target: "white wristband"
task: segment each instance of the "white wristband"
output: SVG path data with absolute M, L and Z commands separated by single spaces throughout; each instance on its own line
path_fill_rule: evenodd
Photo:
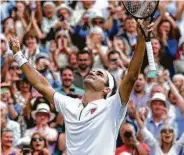
M 13 58 L 18 64 L 20 68 L 23 64 L 24 64 L 28 62 L 28 61 L 22 53 L 21 51 L 18 51 L 13 57 Z

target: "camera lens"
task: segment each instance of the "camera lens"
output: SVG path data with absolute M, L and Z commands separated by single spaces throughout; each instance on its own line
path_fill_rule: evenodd
M 59 18 L 60 21 L 64 21 L 64 19 L 65 19 L 63 15 L 60 15 Z
M 132 137 L 132 133 L 128 131 L 127 130 L 124 134 L 125 137 L 128 138 Z

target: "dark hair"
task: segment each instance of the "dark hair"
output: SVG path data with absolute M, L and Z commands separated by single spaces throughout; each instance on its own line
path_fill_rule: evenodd
M 65 67 L 60 69 L 60 75 L 62 75 L 63 71 L 68 70 L 70 70 L 73 74 L 74 71 L 72 67 L 71 66 L 67 66 Z
M 117 54 L 120 56 L 120 53 L 118 51 L 114 50 L 113 50 L 109 52 L 107 56 L 109 60 L 110 56 L 110 55 Z
M 26 42 L 25 41 L 30 38 L 36 38 L 37 44 L 39 40 L 37 35 L 35 31 L 36 30 L 31 30 L 26 33 L 25 34 L 23 37 L 23 44 L 26 45 Z
M 82 50 L 77 53 L 77 57 L 81 54 L 86 54 L 90 55 L 91 53 L 88 51 L 84 49 Z
M 44 148 L 48 148 L 48 143 L 45 137 L 39 132 L 35 132 L 32 136 L 31 139 L 30 146 L 33 151 L 34 151 L 33 144 L 33 138 L 35 135 L 39 135 L 41 139 L 42 137 L 44 140 Z

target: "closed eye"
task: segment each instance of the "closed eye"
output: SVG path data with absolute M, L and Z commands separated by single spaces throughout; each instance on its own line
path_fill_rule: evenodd
M 101 71 L 97 71 L 97 75 L 102 76 L 100 77 L 104 77 L 104 75 Z

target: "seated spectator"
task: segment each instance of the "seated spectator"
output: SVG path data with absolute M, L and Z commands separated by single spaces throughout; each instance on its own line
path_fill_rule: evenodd
M 30 146 L 32 150 L 32 155 L 40 155 L 42 154 L 47 155 L 51 155 L 51 153 L 48 149 L 48 143 L 45 137 L 41 135 L 43 134 L 39 132 L 35 132 L 32 136 L 31 139 Z
M 11 130 L 13 133 L 13 146 L 17 146 L 16 145 L 21 136 L 20 125 L 16 122 L 11 120 L 7 117 L 8 111 L 7 105 L 1 101 L 0 100 L 1 107 L 0 105 L 1 119 L 1 128 L 7 128 L 11 129 Z
M 114 154 L 119 155 L 121 155 L 121 153 L 126 152 L 136 155 L 145 155 L 149 154 L 149 148 L 145 143 L 141 143 L 137 140 L 136 135 L 134 128 L 131 124 L 122 124 L 122 125 L 120 129 L 120 134 L 124 144 L 120 147 L 116 149 L 116 153 Z
M 20 150 L 16 148 L 13 146 L 13 142 L 15 141 L 13 134 L 13 131 L 11 129 L 7 128 L 1 128 L 1 151 L 2 155 L 16 155 L 20 153 Z
M 82 97 L 84 94 L 84 90 L 75 86 L 73 83 L 74 79 L 74 74 L 72 68 L 68 67 L 67 67 L 63 69 L 62 68 L 60 72 L 62 83 L 61 88 L 58 89 L 58 93 L 59 92 L 62 94 L 67 95 L 74 98 L 82 98 Z
M 50 112 L 50 110 L 49 106 L 45 103 L 39 103 L 36 110 L 31 112 L 32 116 L 36 123 L 36 126 L 30 129 L 26 130 L 24 137 L 28 137 L 30 139 L 32 135 L 36 132 L 41 132 L 43 136 L 45 136 L 49 144 L 49 152 L 52 153 L 54 152 L 56 140 L 57 140 L 57 132 L 54 128 L 50 128 L 48 125 L 48 123 L 52 121 L 55 117 L 55 114 Z
M 75 51 L 74 51 L 69 55 L 68 59 L 69 65 L 74 71 L 77 70 L 78 66 L 77 56 L 77 52 Z

